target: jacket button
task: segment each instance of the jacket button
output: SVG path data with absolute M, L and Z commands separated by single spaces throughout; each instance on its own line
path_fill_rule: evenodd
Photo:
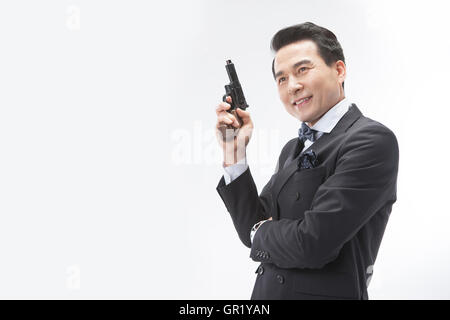
M 298 200 L 302 197 L 300 197 L 300 193 L 298 191 L 296 194 L 296 200 Z
M 261 275 L 264 273 L 264 269 L 261 265 L 258 270 L 258 274 Z
M 281 275 L 277 275 L 277 279 L 280 284 L 283 284 L 284 282 L 284 277 Z

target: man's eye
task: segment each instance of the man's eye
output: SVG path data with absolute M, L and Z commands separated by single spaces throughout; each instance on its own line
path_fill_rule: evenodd
M 305 67 L 301 67 L 300 69 L 299 67 L 299 72 L 303 72 L 307 70 L 307 68 Z
M 279 77 L 279 83 L 282 83 L 280 82 L 285 81 L 285 77 L 281 77 L 280 79 Z

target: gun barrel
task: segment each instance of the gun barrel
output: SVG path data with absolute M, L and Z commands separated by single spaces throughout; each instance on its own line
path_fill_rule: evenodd
M 237 107 L 245 110 L 248 106 L 245 99 L 244 94 L 239 81 L 235 68 L 234 64 L 230 60 L 226 60 L 226 64 L 225 66 L 230 80 L 230 84 L 225 85 L 225 89 L 226 93 L 223 97 L 223 101 L 226 101 L 226 97 L 227 95 L 231 96 L 232 100 L 231 105 L 229 112 L 237 108 Z
M 239 84 L 239 80 L 233 63 L 232 64 L 231 60 L 227 60 L 226 63 L 226 67 L 225 65 L 228 75 L 229 79 L 231 83 L 235 83 Z

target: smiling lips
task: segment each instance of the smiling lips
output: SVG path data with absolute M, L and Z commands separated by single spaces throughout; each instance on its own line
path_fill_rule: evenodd
M 293 105 L 302 106 L 307 103 L 307 102 L 311 100 L 312 96 L 304 98 L 294 101 L 293 104 Z

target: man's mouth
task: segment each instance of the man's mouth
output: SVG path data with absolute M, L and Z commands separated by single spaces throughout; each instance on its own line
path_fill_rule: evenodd
M 312 96 L 310 96 L 305 98 L 299 99 L 293 102 L 293 105 L 299 106 L 300 107 L 306 104 L 311 100 Z

